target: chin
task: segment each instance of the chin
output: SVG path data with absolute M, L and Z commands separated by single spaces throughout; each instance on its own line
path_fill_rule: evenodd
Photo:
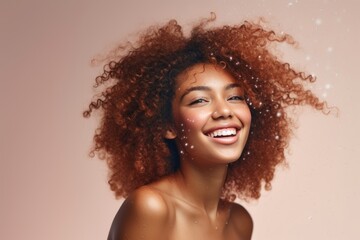
M 214 162 L 222 164 L 228 164 L 238 161 L 240 157 L 240 155 L 234 155 L 232 156 L 221 156 L 213 157 L 213 159 L 217 159 Z

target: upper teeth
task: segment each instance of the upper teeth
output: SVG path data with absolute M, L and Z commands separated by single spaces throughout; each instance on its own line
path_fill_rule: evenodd
M 226 129 L 222 129 L 216 130 L 208 134 L 209 137 L 226 136 L 236 135 L 236 129 L 234 128 L 228 128 Z

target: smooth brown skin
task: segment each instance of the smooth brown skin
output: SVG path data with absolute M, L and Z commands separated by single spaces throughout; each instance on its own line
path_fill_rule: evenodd
M 236 81 L 223 70 L 209 64 L 197 64 L 178 77 L 177 82 L 177 88 L 173 102 L 173 108 L 174 122 L 167 132 L 165 137 L 169 139 L 175 139 L 181 152 L 180 163 L 180 169 L 173 174 L 163 178 L 158 181 L 142 187 L 133 192 L 124 202 L 114 219 L 109 235 L 108 240 L 135 240 L 139 239 L 154 240 L 206 239 L 211 240 L 251 240 L 253 224 L 250 214 L 238 204 L 221 200 L 221 191 L 226 177 L 228 164 L 238 159 L 246 142 L 250 127 L 251 117 L 249 109 L 242 97 L 244 92 L 238 87 L 231 87 Z M 220 143 L 205 134 L 208 129 L 225 128 L 229 126 L 240 126 L 234 141 Z

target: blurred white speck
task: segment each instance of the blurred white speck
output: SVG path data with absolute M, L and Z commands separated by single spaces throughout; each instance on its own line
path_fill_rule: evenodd
M 298 0 L 294 0 L 294 1 L 288 3 L 288 6 L 293 6 L 298 3 Z
M 322 97 L 325 98 L 327 97 L 327 93 L 325 91 L 323 94 L 322 92 Z
M 325 87 L 325 89 L 330 89 L 331 88 L 331 84 L 326 84 Z
M 330 46 L 327 48 L 327 52 L 331 53 L 333 50 L 334 49 Z
M 322 23 L 322 19 L 320 18 L 316 18 L 315 20 L 315 24 L 318 26 L 320 26 Z
M 308 55 L 304 58 L 308 61 L 312 60 L 311 59 L 311 56 L 309 55 Z

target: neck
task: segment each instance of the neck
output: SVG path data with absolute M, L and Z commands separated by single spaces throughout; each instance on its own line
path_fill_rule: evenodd
M 184 160 L 181 163 L 181 167 L 174 177 L 176 181 L 182 196 L 193 205 L 205 211 L 207 215 L 211 218 L 215 218 L 218 210 L 221 193 L 223 185 L 224 184 L 227 172 L 227 165 L 221 165 L 205 167 L 194 166 L 191 162 Z

